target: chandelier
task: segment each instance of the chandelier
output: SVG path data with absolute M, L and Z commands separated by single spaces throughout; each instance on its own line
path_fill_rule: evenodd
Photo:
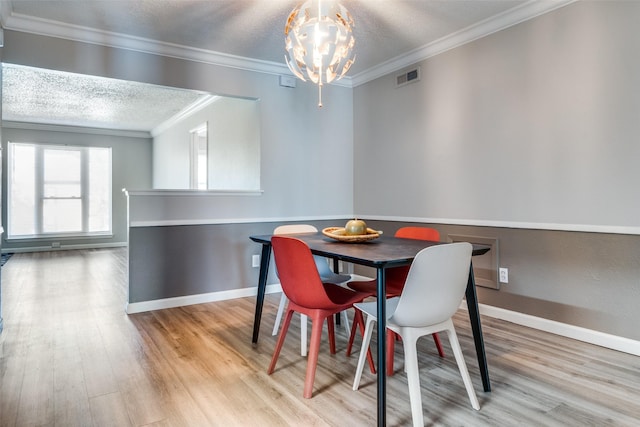
M 322 86 L 343 77 L 355 61 L 354 49 L 355 41 L 352 31 L 354 26 L 353 18 L 347 9 L 336 1 L 309 0 L 293 8 L 288 18 L 285 27 L 285 46 L 286 52 L 285 59 L 289 68 L 295 76 L 304 81 L 309 80 L 318 86 L 319 107 L 322 107 Z

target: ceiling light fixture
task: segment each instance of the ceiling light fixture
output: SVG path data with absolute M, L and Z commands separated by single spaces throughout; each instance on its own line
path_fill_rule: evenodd
M 304 81 L 308 79 L 318 86 L 319 107 L 322 107 L 322 86 L 326 83 L 330 83 L 343 77 L 347 72 L 355 60 L 354 50 L 355 42 L 352 31 L 354 27 L 354 21 L 348 10 L 342 5 L 336 1 L 309 0 L 295 7 L 290 14 L 285 25 L 285 48 L 287 53 L 285 59 L 289 68 L 295 76 Z

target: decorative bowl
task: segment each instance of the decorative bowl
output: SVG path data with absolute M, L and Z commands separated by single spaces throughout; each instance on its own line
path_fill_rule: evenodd
M 384 233 L 381 231 L 379 231 L 368 228 L 366 234 L 356 235 L 347 235 L 344 227 L 327 227 L 322 230 L 322 233 L 326 236 L 341 242 L 356 243 L 364 242 L 376 239 L 377 238 Z

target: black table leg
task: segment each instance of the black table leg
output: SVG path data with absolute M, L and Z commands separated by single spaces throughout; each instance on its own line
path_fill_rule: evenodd
M 339 268 L 339 260 L 337 258 L 333 258 L 333 272 L 337 274 L 339 274 L 340 273 Z
M 339 260 L 335 258 L 334 257 L 332 261 L 333 265 L 333 272 L 337 274 L 339 274 Z M 335 317 L 335 324 L 339 326 L 341 325 L 341 322 L 340 313 L 336 313 L 334 317 Z
M 377 424 L 379 427 L 386 426 L 386 298 L 383 297 L 386 295 L 385 276 L 385 268 L 377 268 L 377 326 L 378 324 L 377 333 L 378 340 L 377 353 L 378 366 L 377 377 Z M 360 351 L 367 351 L 364 348 Z
M 260 270 L 259 275 L 255 313 L 253 330 L 252 343 L 257 343 L 259 334 L 262 311 L 265 295 L 269 264 L 270 260 L 271 248 L 271 244 L 263 244 L 262 248 Z
M 477 356 L 480 371 L 483 385 L 485 392 L 490 392 L 491 390 L 485 350 L 481 326 L 480 316 L 479 312 L 475 282 L 472 263 L 470 268 L 468 281 L 466 291 L 466 298 L 468 309 L 474 340 Z

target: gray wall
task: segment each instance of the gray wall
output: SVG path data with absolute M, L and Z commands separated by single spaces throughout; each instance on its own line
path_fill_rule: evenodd
M 317 109 L 317 88 L 310 84 L 299 84 L 296 89 L 279 87 L 277 75 L 254 72 L 94 45 L 12 31 L 4 31 L 5 43 L 2 54 L 4 62 L 143 82 L 205 91 L 260 100 L 261 178 L 262 196 L 249 198 L 240 196 L 225 198 L 224 210 L 232 214 L 227 219 L 242 218 L 262 219 L 319 216 L 329 217 L 350 215 L 353 210 L 353 117 L 352 89 L 332 85 L 325 88 L 325 108 Z M 139 187 L 131 183 L 126 186 L 131 190 L 151 189 L 150 183 Z M 218 207 L 212 206 L 212 215 L 216 215 Z
M 130 234 L 129 303 L 135 303 L 184 296 L 252 287 L 257 286 L 259 269 L 251 267 L 252 257 L 261 253 L 261 245 L 250 241 L 249 235 L 272 234 L 275 227 L 292 221 L 278 221 L 255 223 L 171 226 L 157 227 L 133 227 Z M 336 221 L 303 221 L 314 225 L 320 230 L 325 227 L 336 225 Z M 271 267 L 268 284 L 278 283 Z M 341 220 L 338 224 L 346 222 Z
M 481 303 L 632 339 L 640 340 L 638 305 L 640 298 L 640 237 L 633 235 L 626 235 L 489 227 L 479 227 L 425 223 L 419 223 L 439 230 L 442 241 L 448 241 L 448 235 L 457 235 L 498 239 L 499 252 L 498 259 L 499 264 L 509 268 L 509 283 L 500 285 L 499 290 L 477 286 L 478 298 Z M 392 235 L 399 227 L 415 223 L 367 220 L 368 225 Z M 358 266 L 356 272 L 369 276 L 376 273 Z
M 640 147 L 637 141 L 640 130 L 640 39 L 636 25 L 640 20 L 640 2 L 578 2 L 421 62 L 422 81 L 395 89 L 393 74 L 354 88 L 355 212 L 363 218 L 431 223 L 446 232 L 499 238 L 499 265 L 509 268 L 510 282 L 499 290 L 479 289 L 479 298 L 482 303 L 640 340 L 638 303 L 640 299 L 640 199 L 638 194 Z M 391 233 L 401 224 L 382 223 Z M 600 232 L 620 229 L 628 234 Z
M 232 97 L 219 97 L 213 103 L 181 120 L 154 136 L 153 141 L 153 189 L 189 189 L 191 174 L 191 152 L 190 139 L 192 130 L 203 123 L 207 124 L 208 189 L 217 190 L 260 190 L 260 144 L 259 101 Z
M 353 102 L 351 89 L 333 85 L 327 86 L 324 91 L 325 108 L 317 108 L 317 88 L 310 84 L 299 84 L 297 88 L 280 88 L 278 75 L 260 73 L 100 46 L 5 30 L 5 45 L 2 58 L 5 62 L 150 83 L 260 100 L 261 180 L 263 195 L 248 201 L 242 197 L 231 200 L 231 206 L 237 204 L 235 216 L 259 219 L 291 217 L 348 215 L 353 211 Z M 146 188 L 128 188 L 132 190 L 142 190 Z
M 32 240 L 6 240 L 7 232 L 3 236 L 3 252 L 11 252 L 51 248 L 52 241 L 60 242 L 62 248 L 107 245 L 121 246 L 127 244 L 127 201 L 121 189 L 133 186 L 137 187 L 150 188 L 151 184 L 151 138 L 143 138 L 87 133 L 79 133 L 77 127 L 74 132 L 65 131 L 65 127 L 49 126 L 48 130 L 22 129 L 2 127 L 2 150 L 6 153 L 8 141 L 15 142 L 25 142 L 48 143 L 62 145 L 112 147 L 112 223 L 113 237 L 83 238 L 44 238 Z M 3 156 L 2 193 L 2 217 L 7 219 L 7 156 Z
M 637 28 L 640 17 L 640 2 L 591 2 L 575 3 L 436 56 L 420 63 L 422 77 L 419 82 L 396 88 L 393 74 L 356 87 L 354 97 L 355 127 L 355 207 L 359 214 L 419 217 L 458 221 L 499 222 L 525 227 L 532 225 L 568 227 L 579 225 L 602 227 L 626 227 L 635 234 L 640 234 L 640 198 L 637 194 L 637 184 L 640 180 L 640 145 L 636 142 L 640 129 L 640 39 Z

